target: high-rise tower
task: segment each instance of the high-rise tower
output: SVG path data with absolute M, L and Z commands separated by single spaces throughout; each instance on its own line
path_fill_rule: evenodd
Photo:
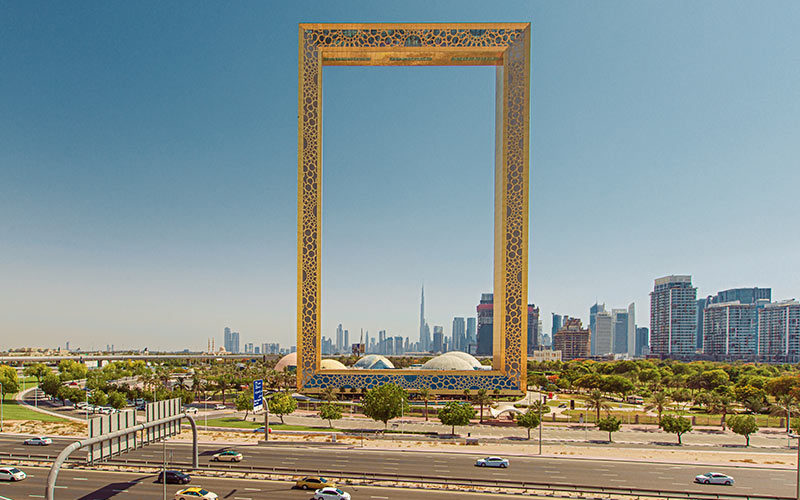
M 420 316 L 419 331 L 419 342 L 421 351 L 427 351 L 428 347 L 425 335 L 425 330 L 424 301 L 424 286 L 423 284 L 421 292 Z
M 695 354 L 696 349 L 697 315 L 696 288 L 692 286 L 690 275 L 672 275 L 656 279 L 651 297 L 650 340 L 651 353 L 663 356 L 673 355 L 682 356 L 689 356 Z

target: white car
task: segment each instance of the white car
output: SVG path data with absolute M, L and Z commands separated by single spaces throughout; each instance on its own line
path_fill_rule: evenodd
M 720 473 L 716 472 L 707 472 L 709 473 L 702 474 L 695 477 L 695 482 L 705 484 L 713 484 L 734 485 L 734 478 L 725 474 Z
M 217 404 L 214 406 L 214 410 L 225 410 L 226 408 L 226 406 L 222 404 Z
M 216 461 L 220 461 L 241 462 L 243 458 L 243 454 L 233 450 L 223 451 L 224 452 L 217 453 L 212 456 L 211 460 Z
M 218 495 L 203 488 L 199 487 L 189 487 L 176 492 L 174 499 L 177 500 L 217 500 Z
M 48 437 L 33 437 L 35 438 L 30 438 L 23 441 L 23 445 L 27 445 L 44 446 L 49 445 L 53 443 L 52 439 Z
M 507 468 L 509 465 L 509 461 L 500 457 L 492 456 L 484 458 L 478 459 L 475 464 L 475 466 L 484 467 L 490 467 Z
M 194 407 L 185 407 L 183 411 L 188 414 L 196 414 L 198 413 L 198 409 Z
M 316 490 L 311 500 L 351 500 L 350 494 L 341 490 L 337 488 L 329 487 Z
M 19 481 L 23 480 L 27 477 L 26 473 L 15 467 L 9 466 L 0 467 L 0 480 L 13 481 Z

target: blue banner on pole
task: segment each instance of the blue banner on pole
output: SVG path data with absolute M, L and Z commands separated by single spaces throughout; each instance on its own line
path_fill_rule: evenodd
M 263 410 L 263 379 L 258 379 L 253 382 L 253 411 L 259 411 Z

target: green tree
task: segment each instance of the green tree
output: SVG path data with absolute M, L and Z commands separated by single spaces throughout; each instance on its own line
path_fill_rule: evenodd
M 88 368 L 83 364 L 73 360 L 67 359 L 59 362 L 58 368 L 61 380 L 61 381 L 82 379 L 86 378 L 88 374 Z
M 109 392 L 107 404 L 113 408 L 120 410 L 126 406 L 127 402 L 125 395 L 118 391 Z
M 706 389 L 712 390 L 720 386 L 724 386 L 730 384 L 730 377 L 724 370 L 720 369 L 715 369 L 702 372 L 702 376 L 704 383 Z
M 41 390 L 47 395 L 53 398 L 58 398 L 58 393 L 59 389 L 62 385 L 60 380 L 54 373 L 49 373 L 44 376 L 42 381 L 40 385 Z
M 754 415 L 739 415 L 731 417 L 728 421 L 729 428 L 735 433 L 744 436 L 746 440 L 746 446 L 749 447 L 750 435 L 758 431 L 758 427 Z
M 16 369 L 7 365 L 0 365 L 0 382 L 2 385 L 3 398 L 4 400 L 10 395 L 16 394 L 20 389 L 19 381 Z
M 454 429 L 456 425 L 461 426 L 469 425 L 470 421 L 476 414 L 474 407 L 470 404 L 466 402 L 462 402 L 450 401 L 443 407 L 438 410 L 438 418 L 442 424 L 451 426 L 451 435 L 455 435 Z
M 389 383 L 371 389 L 366 392 L 362 401 L 362 407 L 364 414 L 376 421 L 380 421 L 384 423 L 385 429 L 388 428 L 388 421 L 394 418 L 401 416 L 408 408 L 408 394 L 406 390 L 395 384 Z
M 789 394 L 791 392 L 800 384 L 800 379 L 796 376 L 785 375 L 773 379 L 768 382 L 765 388 L 768 393 L 776 397 Z
M 428 421 L 428 403 L 432 395 L 431 390 L 427 387 L 422 387 L 418 392 L 419 397 L 423 400 L 424 404 L 424 411 L 425 421 Z
M 792 413 L 797 414 L 796 400 L 793 395 L 787 392 L 776 396 L 776 401 L 770 408 L 770 415 L 787 418 L 786 427 L 787 434 L 790 430 L 790 421 Z
M 482 388 L 478 390 L 473 398 L 474 403 L 479 405 L 480 409 L 480 416 L 479 423 L 483 423 L 483 412 L 484 406 L 491 405 L 492 401 L 492 397 L 487 393 L 489 392 L 485 389 Z
M 722 415 L 721 422 L 722 429 L 725 430 L 726 424 L 726 419 L 728 414 L 732 413 L 733 409 L 733 402 L 731 397 L 726 394 L 719 394 L 716 390 L 714 393 L 715 397 L 713 398 L 709 407 L 709 411 L 712 413 L 718 413 Z
M 284 422 L 284 416 L 293 413 L 297 407 L 297 402 L 289 393 L 281 392 L 274 395 L 269 401 L 269 411 L 279 416 L 283 424 Z
M 607 417 L 600 419 L 597 423 L 599 430 L 603 431 L 608 432 L 609 438 L 609 443 L 613 442 L 612 441 L 612 433 L 620 430 L 621 426 L 621 421 L 619 418 L 612 416 L 607 416 Z
M 524 413 L 518 415 L 516 421 L 518 426 L 523 427 L 527 429 L 527 439 L 530 440 L 530 436 L 531 430 L 537 428 L 541 423 L 540 417 L 538 411 L 531 408 Z
M 253 400 L 249 392 L 243 391 L 238 394 L 235 401 L 236 409 L 239 411 L 245 411 L 245 415 L 242 420 L 246 420 L 249 414 L 249 412 L 253 410 Z
M 607 399 L 600 390 L 596 389 L 590 392 L 586 397 L 586 408 L 589 410 L 595 409 L 596 413 L 596 421 L 599 421 L 600 415 L 601 410 L 610 410 L 610 406 Z
M 89 396 L 89 403 L 96 406 L 105 406 L 108 402 L 108 396 L 102 391 L 98 389 L 94 389 Z
M 342 418 L 342 410 L 340 405 L 334 403 L 328 402 L 320 407 L 319 416 L 322 419 L 328 420 L 330 428 L 332 428 L 332 420 L 338 420 Z
M 677 434 L 678 444 L 682 444 L 682 435 L 693 430 L 692 429 L 691 420 L 675 415 L 665 415 L 661 420 L 660 426 L 665 432 Z
M 603 378 L 601 386 L 601 389 L 606 392 L 619 394 L 624 399 L 626 395 L 633 391 L 634 385 L 629 378 L 619 375 L 610 375 Z
M 655 410 L 658 415 L 658 423 L 660 426 L 662 419 L 662 414 L 666 409 L 670 401 L 670 397 L 663 391 L 658 391 L 651 396 L 650 400 L 644 407 L 645 411 L 651 411 Z
M 681 404 L 680 407 L 680 411 L 685 411 L 686 409 L 687 403 L 689 403 L 693 400 L 691 390 L 684 388 L 678 388 L 680 389 L 673 390 L 670 396 L 673 401 Z
M 25 376 L 32 376 L 36 378 L 37 382 L 37 386 L 40 386 L 43 379 L 46 375 L 52 373 L 49 367 L 43 363 L 34 363 L 25 367 L 24 372 L 23 372 Z

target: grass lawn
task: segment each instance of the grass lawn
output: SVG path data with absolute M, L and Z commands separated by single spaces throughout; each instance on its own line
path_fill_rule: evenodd
M 239 418 L 233 417 L 223 417 L 223 418 L 208 419 L 208 425 L 218 427 L 227 427 L 241 429 L 254 429 L 263 426 L 263 420 L 258 422 L 244 421 Z M 270 422 L 270 427 L 275 430 L 319 431 L 336 432 L 341 431 L 341 429 L 325 427 L 315 427 L 274 423 L 273 419 L 278 417 L 271 417 Z M 198 427 L 201 428 L 205 425 L 205 421 L 201 419 L 197 419 Z
M 3 402 L 2 407 L 3 416 L 4 420 L 27 420 L 47 422 L 66 422 L 66 419 L 48 414 L 37 412 L 17 403 L 16 401 L 7 400 Z

